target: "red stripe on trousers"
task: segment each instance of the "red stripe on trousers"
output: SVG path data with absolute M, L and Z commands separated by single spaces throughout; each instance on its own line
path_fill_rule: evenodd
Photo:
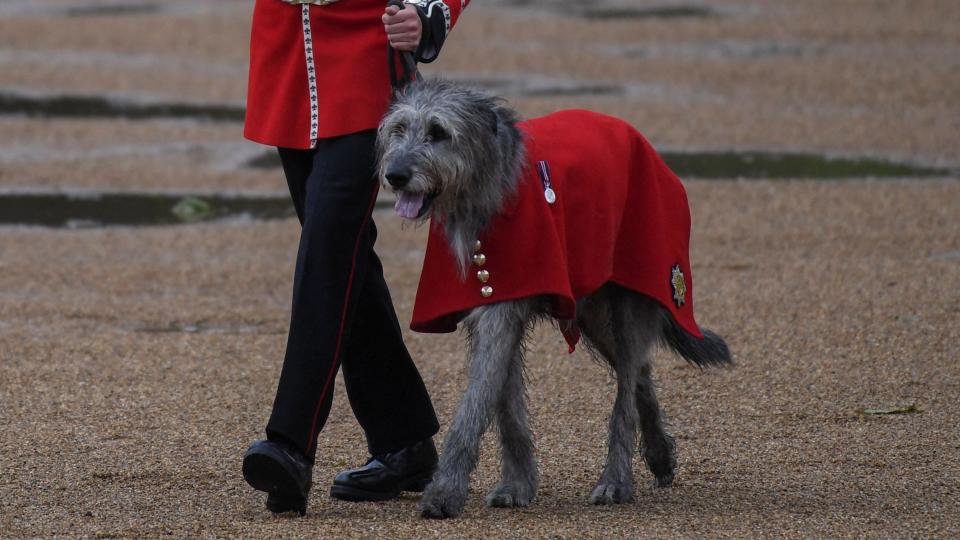
M 355 272 L 357 257 L 364 228 L 370 220 L 379 189 L 379 184 L 375 182 L 373 191 L 365 218 L 358 231 L 351 262 L 351 267 L 342 310 L 341 317 L 334 354 L 329 372 L 322 391 L 318 399 L 311 426 L 306 454 L 310 454 L 314 447 L 317 433 L 316 425 L 321 407 L 331 383 L 337 371 L 339 356 L 346 322 L 350 296 Z

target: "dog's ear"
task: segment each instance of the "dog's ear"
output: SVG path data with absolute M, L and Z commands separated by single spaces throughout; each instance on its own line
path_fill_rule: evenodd
M 501 110 L 498 106 L 490 109 L 490 113 L 489 124 L 491 128 L 494 135 L 495 136 L 499 134 L 501 121 Z

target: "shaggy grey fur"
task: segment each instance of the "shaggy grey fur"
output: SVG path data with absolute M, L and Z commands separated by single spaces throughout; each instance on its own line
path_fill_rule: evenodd
M 421 80 L 406 88 L 385 117 L 378 136 L 379 172 L 382 181 L 402 196 L 425 199 L 417 220 L 434 216 L 441 219 L 462 273 L 467 269 L 475 240 L 517 187 L 525 157 L 516 114 L 493 96 L 444 81 Z M 468 340 L 468 385 L 446 437 L 437 472 L 423 494 L 419 505 L 422 516 L 441 519 L 461 514 L 468 494 L 469 476 L 477 464 L 480 439 L 494 418 L 499 429 L 502 458 L 502 482 L 486 497 L 487 505 L 498 507 L 524 507 L 534 500 L 538 486 L 538 472 L 527 417 L 523 367 L 526 335 L 533 324 L 547 316 L 548 300 L 539 296 L 474 308 L 463 321 Z M 666 433 L 651 377 L 650 353 L 659 342 L 698 366 L 732 363 L 728 348 L 721 338 L 708 330 L 700 341 L 681 330 L 667 311 L 651 299 L 612 283 L 577 302 L 577 321 L 588 347 L 609 364 L 617 378 L 617 394 L 610 420 L 607 462 L 589 500 L 596 505 L 632 501 L 634 490 L 632 465 L 639 431 L 642 443 L 642 455 L 658 486 L 671 485 L 676 464 L 673 439 Z
M 381 124 L 378 134 L 379 176 L 386 184 L 391 173 L 401 172 L 401 185 L 391 185 L 397 191 L 420 192 L 433 197 L 429 210 L 420 217 L 427 220 L 431 213 L 445 217 L 446 233 L 458 258 L 461 272 L 465 274 L 477 234 L 501 208 L 503 201 L 516 190 L 517 180 L 525 159 L 521 135 L 516 126 L 517 114 L 499 99 L 482 92 L 441 80 L 421 80 L 407 87 L 400 94 Z

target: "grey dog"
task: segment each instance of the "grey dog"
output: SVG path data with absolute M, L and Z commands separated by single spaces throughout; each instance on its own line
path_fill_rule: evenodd
M 420 222 L 432 217 L 441 227 L 463 277 L 474 254 L 475 241 L 515 194 L 526 163 L 526 149 L 517 114 L 500 100 L 483 92 L 441 80 L 428 79 L 416 82 L 399 95 L 382 122 L 378 135 L 379 175 L 382 182 L 398 194 L 397 211 L 403 217 Z M 525 507 L 533 501 L 538 488 L 538 473 L 528 421 L 524 380 L 524 342 L 533 324 L 550 316 L 550 300 L 542 295 L 482 304 L 461 316 L 468 340 L 468 386 L 445 439 L 438 469 L 418 504 L 423 517 L 444 518 L 461 514 L 468 494 L 469 476 L 477 465 L 481 436 L 494 418 L 497 422 L 502 454 L 501 482 L 485 499 L 493 507 Z M 674 440 L 665 430 L 651 375 L 650 353 L 659 342 L 698 366 L 732 363 L 730 353 L 723 339 L 706 329 L 698 339 L 682 331 L 662 304 L 615 283 L 608 283 L 576 301 L 575 320 L 592 354 L 610 365 L 617 379 L 617 393 L 610 422 L 607 462 L 589 500 L 595 504 L 625 503 L 634 499 L 632 461 L 640 431 L 641 454 L 659 487 L 672 484 L 676 462 Z

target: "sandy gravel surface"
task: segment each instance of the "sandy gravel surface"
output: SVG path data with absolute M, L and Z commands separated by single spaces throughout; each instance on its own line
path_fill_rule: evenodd
M 525 510 L 488 510 L 481 500 L 498 478 L 496 447 L 488 434 L 464 518 L 444 523 L 418 519 L 413 496 L 385 503 L 353 504 L 330 500 L 325 491 L 336 471 L 365 461 L 365 445 L 339 382 L 333 411 L 322 438 L 307 517 L 272 517 L 240 475 L 240 455 L 266 422 L 283 353 L 297 231 L 294 221 L 84 230 L 0 227 L 0 537 L 301 537 L 466 538 L 755 537 L 957 537 L 960 533 L 960 183 L 955 180 L 687 182 L 695 222 L 692 249 L 699 321 L 727 338 L 738 360 L 733 369 L 700 371 L 664 354 L 657 357 L 655 376 L 679 449 L 679 471 L 674 488 L 650 488 L 651 475 L 637 462 L 637 501 L 613 508 L 589 506 L 587 497 L 602 468 L 614 381 L 582 352 L 571 355 L 553 328 L 539 329 L 529 354 L 530 399 L 543 483 L 535 504 Z M 495 83 L 523 81 L 546 87 L 604 85 L 618 89 L 613 95 L 507 96 L 528 116 L 575 105 L 627 117 L 662 148 L 748 148 L 873 155 L 956 166 L 960 119 L 960 6 L 951 0 L 739 1 L 698 3 L 716 11 L 711 17 L 590 20 L 575 15 L 584 3 L 544 0 L 509 10 L 503 1 L 475 0 L 434 71 Z M 147 9 L 150 2 L 0 1 L 0 93 L 105 95 L 149 102 L 243 104 L 249 1 L 157 1 L 163 10 L 66 17 L 63 9 L 120 4 Z M 186 120 L 42 119 L 0 115 L 0 189 L 284 190 L 280 172 L 243 166 L 262 149 L 240 140 L 240 124 Z M 464 384 L 462 337 L 408 334 L 408 340 L 446 428 Z M 378 212 L 379 247 L 402 321 L 409 318 L 426 231 L 403 226 L 391 213 Z M 598 7 L 683 5 L 679 2 L 597 2 Z M 913 414 L 873 415 L 864 410 L 912 408 Z
M 613 380 L 581 351 L 569 357 L 559 333 L 548 327 L 539 332 L 529 358 L 530 390 L 543 482 L 538 501 L 526 511 L 501 511 L 482 507 L 482 495 L 495 484 L 498 472 L 493 442 L 488 436 L 464 519 L 445 524 L 415 518 L 414 498 L 380 504 L 353 504 L 331 501 L 323 490 L 337 470 L 364 460 L 364 444 L 340 387 L 330 423 L 322 434 L 309 515 L 304 519 L 273 518 L 239 475 L 239 454 L 265 422 L 282 353 L 295 226 L 293 222 L 85 232 L 5 229 L 0 246 L 1 393 L 6 430 L 0 450 L 2 521 L 4 536 L 73 535 L 338 536 L 617 536 L 782 535 L 951 536 L 959 527 L 960 436 L 957 430 L 960 234 L 948 209 L 960 206 L 960 184 L 955 182 L 811 183 L 693 183 L 690 187 L 696 227 L 693 249 L 700 321 L 728 338 L 738 360 L 736 369 L 701 371 L 664 355 L 657 358 L 656 378 L 681 451 L 677 485 L 664 491 L 649 487 L 650 475 L 638 465 L 638 502 L 615 508 L 590 508 L 586 498 L 603 465 L 606 417 L 612 402 Z M 445 426 L 464 382 L 460 336 L 408 336 Z M 409 313 L 425 231 L 404 229 L 393 215 L 379 212 L 380 246 L 401 313 Z M 863 408 L 918 406 L 919 415 L 864 416 Z

